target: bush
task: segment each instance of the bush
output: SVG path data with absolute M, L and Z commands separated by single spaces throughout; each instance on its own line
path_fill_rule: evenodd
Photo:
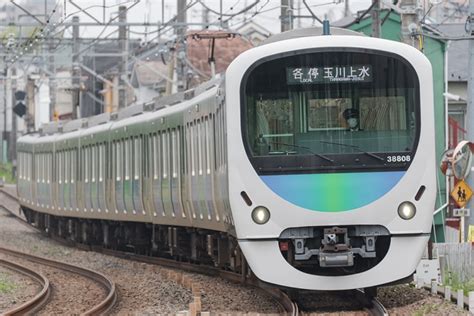
M 16 178 L 15 180 L 12 176 L 12 164 L 10 163 L 0 163 L 0 178 L 4 178 L 6 183 L 8 183 L 12 184 L 16 182 Z

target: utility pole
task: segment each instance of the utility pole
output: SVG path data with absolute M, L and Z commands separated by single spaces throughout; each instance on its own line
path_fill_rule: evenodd
M 293 0 L 281 0 L 281 14 L 280 18 L 281 22 L 281 32 L 283 32 L 288 31 L 292 29 L 292 21 L 293 19 L 292 14 L 293 16 L 292 8 L 293 8 L 292 4 Z
M 416 12 L 417 0 L 400 0 L 400 8 L 402 12 L 401 17 L 401 34 L 402 42 L 415 47 L 415 48 L 419 48 L 416 44 L 415 38 L 411 34 L 418 29 L 418 17 Z
M 3 111 L 3 123 L 2 138 L 1 136 L 2 141 L 1 146 L 2 146 L 1 151 L 2 154 L 1 161 L 5 163 L 7 160 L 6 150 L 7 146 L 7 117 L 6 115 L 8 102 L 7 99 L 7 92 L 8 90 L 7 83 L 9 80 L 9 69 L 7 65 L 6 57 L 3 58 L 5 67 L 4 70 L 4 75 L 6 79 L 3 80 L 4 93 L 3 94 L 3 106 L 4 104 Z
M 78 113 L 80 109 L 80 85 L 81 69 L 79 65 L 79 45 L 80 47 L 79 38 L 79 16 L 74 16 L 72 20 L 73 22 L 73 55 L 72 62 L 73 60 L 72 79 L 73 92 L 72 99 L 72 119 L 78 119 Z
M 49 117 L 49 121 L 53 121 L 54 117 L 55 117 L 56 105 L 56 81 L 54 77 L 55 77 L 56 71 L 55 67 L 54 46 L 54 38 L 51 36 L 49 40 L 48 46 L 50 55 L 49 54 L 48 65 L 48 69 L 50 73 L 50 74 L 54 74 L 53 76 L 49 75 L 49 92 L 50 98 Z
M 469 43 L 469 56 L 468 71 L 469 76 L 468 79 L 468 101 L 466 114 L 467 120 L 467 140 L 474 142 L 474 41 L 472 38 Z M 469 11 L 470 23 L 468 28 L 470 31 L 470 36 L 474 36 L 474 1 L 470 1 Z M 466 207 L 471 210 L 471 214 L 468 218 L 467 223 L 468 227 L 467 231 L 469 231 L 469 226 L 474 224 L 474 198 L 471 198 Z M 471 169 L 471 174 L 467 178 L 467 183 L 472 190 L 474 187 L 474 170 Z
M 176 70 L 178 85 L 178 91 L 182 91 L 183 89 L 187 89 L 186 78 L 187 71 L 186 62 L 187 55 L 186 38 L 185 39 L 186 31 L 187 16 L 186 7 L 186 0 L 177 0 L 177 17 L 175 30 L 176 34 L 177 51 L 176 60 Z
M 119 27 L 119 32 L 120 52 L 122 55 L 122 60 L 120 64 L 119 71 L 119 109 L 125 108 L 128 104 L 128 100 L 126 82 L 128 79 L 128 71 L 127 67 L 128 61 L 128 30 L 125 24 L 127 21 L 127 8 L 124 6 L 119 6 L 119 23 L 121 23 Z
M 380 0 L 372 0 L 373 6 L 372 11 L 371 9 L 372 27 L 372 37 L 380 38 L 381 36 L 381 30 L 380 9 Z M 346 0 L 346 3 L 348 6 L 347 1 L 349 0 Z
M 14 66 L 11 70 L 11 74 L 13 78 L 11 80 L 11 96 L 10 98 L 11 102 L 11 106 L 7 112 L 11 117 L 11 126 L 10 139 L 8 151 L 9 161 L 14 162 L 15 162 L 16 158 L 16 142 L 17 134 L 16 136 L 17 130 L 17 118 L 15 114 L 14 114 L 12 110 L 15 103 L 15 96 L 13 92 L 16 91 L 17 86 L 16 77 L 16 69 Z
M 349 0 L 345 0 L 344 7 L 344 17 L 349 17 L 351 14 L 349 2 Z

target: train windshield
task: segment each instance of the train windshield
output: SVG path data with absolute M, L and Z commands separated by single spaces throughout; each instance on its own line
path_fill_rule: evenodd
M 258 172 L 262 173 L 310 171 L 342 169 L 393 169 L 404 170 L 408 167 L 416 149 L 420 129 L 419 82 L 415 71 L 408 62 L 392 54 L 370 51 L 351 51 L 346 50 L 309 52 L 278 57 L 258 63 L 247 72 L 242 83 L 242 131 L 247 153 Z

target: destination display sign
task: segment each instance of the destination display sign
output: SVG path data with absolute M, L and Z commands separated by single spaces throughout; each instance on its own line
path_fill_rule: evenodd
M 312 84 L 341 83 L 340 82 L 372 82 L 372 65 L 353 65 L 351 66 L 336 66 L 314 67 L 290 67 L 286 68 L 287 84 L 291 85 Z

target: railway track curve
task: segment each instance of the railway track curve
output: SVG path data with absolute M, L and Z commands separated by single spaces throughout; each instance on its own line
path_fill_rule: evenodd
M 0 259 L 0 265 L 23 275 L 28 277 L 32 279 L 36 282 L 41 286 L 41 290 L 31 299 L 4 312 L 2 315 L 7 316 L 12 316 L 29 314 L 33 314 L 44 306 L 48 302 L 51 292 L 51 286 L 49 280 L 43 275 L 16 263 L 12 261 L 4 259 Z
M 212 267 L 192 264 L 187 262 L 181 262 L 165 258 L 144 256 L 125 252 L 108 249 L 98 246 L 86 246 L 91 250 L 117 257 L 132 260 L 139 262 L 163 266 L 169 268 L 178 269 L 184 271 L 191 272 L 220 277 L 234 283 L 241 283 L 258 288 L 271 296 L 274 300 L 280 304 L 282 311 L 287 315 L 295 316 L 303 314 L 297 302 L 292 300 L 286 292 L 263 283 L 254 277 L 247 277 L 242 275 Z M 367 305 L 370 305 L 364 310 L 369 314 L 375 316 L 385 316 L 389 314 L 381 302 L 374 297 Z M 24 224 L 31 228 L 44 233 L 27 223 L 25 219 L 18 214 L 18 209 L 9 208 L 4 205 L 0 205 L 8 211 Z M 0 187 L 0 193 L 2 193 L 14 202 L 18 202 L 15 194 Z M 358 291 L 357 295 L 358 299 L 367 301 L 367 299 L 362 291 Z M 93 313 L 102 313 L 99 307 Z M 66 244 L 70 246 L 71 242 L 63 241 Z M 84 248 L 84 245 L 78 244 L 79 248 Z M 53 238 L 61 243 L 62 239 Z
M 27 260 L 36 263 L 76 274 L 91 280 L 101 285 L 107 292 L 107 296 L 102 301 L 83 313 L 83 315 L 93 315 L 104 314 L 113 308 L 117 299 L 117 293 L 115 283 L 102 274 L 101 273 L 84 268 L 61 262 L 44 258 L 43 257 L 35 256 L 10 249 L 6 248 L 0 247 L 0 253 L 11 256 Z M 46 290 L 46 294 L 42 294 L 42 296 L 48 295 L 49 291 L 44 289 L 44 286 L 41 293 Z M 41 307 L 45 305 L 45 299 L 41 299 Z M 40 307 L 36 306 L 33 306 L 35 311 L 39 309 Z M 41 279 L 41 275 L 37 274 L 40 279 Z M 49 280 L 47 283 L 49 289 Z

